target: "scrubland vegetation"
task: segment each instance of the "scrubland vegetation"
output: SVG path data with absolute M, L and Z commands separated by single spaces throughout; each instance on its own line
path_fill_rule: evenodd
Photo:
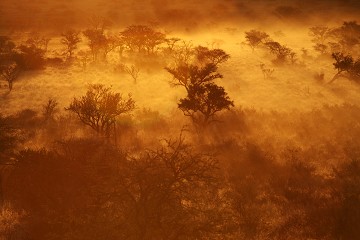
M 304 17 L 298 8 L 276 4 L 272 15 L 281 20 L 291 22 L 292 28 L 273 26 L 255 27 L 251 24 L 238 27 L 233 19 L 218 24 L 215 30 L 200 29 L 201 22 L 192 33 L 190 12 L 172 11 L 170 15 L 183 20 L 180 24 L 165 20 L 165 12 L 157 11 L 160 23 L 137 21 L 121 27 L 114 23 L 115 15 L 108 13 L 112 17 L 88 16 L 86 21 L 77 23 L 58 31 L 54 28 L 33 32 L 32 28 L 15 30 L 21 19 L 9 29 L 3 27 L 0 40 L 0 240 L 46 239 L 143 240 L 228 239 L 280 240 L 291 239 L 354 240 L 360 237 L 360 27 L 355 18 L 344 20 L 338 16 L 331 22 L 322 21 L 318 25 L 304 20 L 300 26 L 295 20 Z M 244 12 L 247 6 L 239 4 L 240 13 L 254 17 L 256 12 Z M 214 10 L 210 12 L 221 18 L 225 17 Z

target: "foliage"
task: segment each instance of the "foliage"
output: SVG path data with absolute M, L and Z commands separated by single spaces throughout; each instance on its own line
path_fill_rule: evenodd
M 107 39 L 104 33 L 104 30 L 102 29 L 88 29 L 83 32 L 83 33 L 85 37 L 89 40 L 89 47 L 90 47 L 93 59 L 93 61 L 97 61 L 99 57 L 101 50 L 105 47 L 107 43 Z
M 360 59 L 359 59 L 355 61 L 351 55 L 344 55 L 343 53 L 337 52 L 332 54 L 332 56 L 336 62 L 334 63 L 333 64 L 335 68 L 338 72 L 337 73 L 329 83 L 331 83 L 340 77 L 345 77 L 352 80 L 357 81 L 359 81 L 360 77 Z
M 81 39 L 79 36 L 80 33 L 73 30 L 68 30 L 60 35 L 62 36 L 61 42 L 64 46 L 65 44 L 66 49 L 64 53 L 66 56 L 67 54 L 67 59 L 72 59 L 74 52 L 77 48 L 78 43 L 82 42 L 81 41 Z
M 130 112 L 135 108 L 135 103 L 129 94 L 128 99 L 124 99 L 120 93 L 113 93 L 110 88 L 105 87 L 104 85 L 98 84 L 89 85 L 89 87 L 85 95 L 79 98 L 74 98 L 72 102 L 66 110 L 74 112 L 83 123 L 89 126 L 99 134 L 99 135 L 109 137 L 110 135 L 111 129 L 115 123 L 116 117 L 122 114 Z
M 141 25 L 132 25 L 127 27 L 124 31 L 121 32 L 121 37 L 123 41 L 128 48 L 132 52 L 144 53 L 148 54 L 154 54 L 157 46 L 166 42 L 165 34 L 157 31 L 147 26 Z
M 189 87 L 187 97 L 181 99 L 178 105 L 179 109 L 183 111 L 184 115 L 189 116 L 196 125 L 201 126 L 205 126 L 214 121 L 215 114 L 220 111 L 227 109 L 229 110 L 234 105 L 228 96 L 223 87 L 217 86 L 216 84 L 209 82 L 211 83 L 207 83 L 196 85 L 191 84 Z
M 332 35 L 340 46 L 340 51 L 345 52 L 350 52 L 355 50 L 356 52 L 356 47 L 359 47 L 360 43 L 360 25 L 355 21 L 351 21 L 347 22 L 345 21 L 341 27 L 336 28 L 332 30 Z
M 216 79 L 223 78 L 221 74 L 217 72 L 218 67 L 215 64 L 209 63 L 204 66 L 200 66 L 200 67 L 195 65 L 189 64 L 180 65 L 174 68 L 166 67 L 165 69 L 171 74 L 172 74 L 175 81 L 173 84 L 176 85 L 183 86 L 188 92 L 190 85 L 196 86 L 213 81 Z
M 19 53 L 16 58 L 16 61 L 20 68 L 26 70 L 38 70 L 42 69 L 45 65 L 45 49 L 36 45 L 35 43 L 32 43 L 32 41 L 28 41 L 28 42 L 19 46 Z
M 196 56 L 197 59 L 200 63 L 205 64 L 212 64 L 216 66 L 219 64 L 226 62 L 230 57 L 231 56 L 224 51 L 225 50 L 219 49 L 208 49 L 207 47 L 199 46 L 195 48 Z
M 265 41 L 269 39 L 269 35 L 266 33 L 261 31 L 255 30 L 250 30 L 249 32 L 245 32 L 245 37 L 247 45 L 248 45 L 252 48 L 253 52 L 259 45 L 264 44 L 267 42 Z
M 276 56 L 276 58 L 274 61 L 274 63 L 279 64 L 283 64 L 290 61 L 290 63 L 295 63 L 296 59 L 295 58 L 296 54 L 289 48 L 283 45 L 282 46 L 279 42 L 271 41 L 270 41 L 265 43 L 266 47 L 269 49 L 270 53 Z
M 222 110 L 228 109 L 234 105 L 228 96 L 223 87 L 218 86 L 212 81 L 223 78 L 223 76 L 217 72 L 217 66 L 213 63 L 208 63 L 204 66 L 190 65 L 181 65 L 174 68 L 164 68 L 171 74 L 172 74 L 175 81 L 175 85 L 183 86 L 187 92 L 187 97 L 179 100 L 178 108 L 183 111 L 184 115 L 190 117 L 195 125 L 199 128 L 206 127 L 209 123 L 213 122 L 216 113 Z

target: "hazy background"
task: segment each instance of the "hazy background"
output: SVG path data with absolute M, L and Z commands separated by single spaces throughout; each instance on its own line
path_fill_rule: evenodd
M 105 1 L 97 0 L 89 1 L 75 0 L 71 1 L 39 0 L 22 0 L 16 1 L 6 0 L 0 2 L 0 29 L 4 31 L 13 30 L 23 30 L 31 28 L 54 30 L 61 28 L 86 25 L 90 14 L 97 14 L 109 18 L 115 26 L 123 26 L 134 23 L 141 23 L 156 22 L 168 27 L 178 29 L 191 31 L 200 30 L 205 26 L 213 26 L 230 23 L 239 26 L 246 24 L 265 26 L 280 24 L 311 24 L 324 22 L 331 23 L 354 18 L 359 14 L 360 1 L 352 0 L 315 0 L 311 1 L 289 0 L 257 0 L 251 1 L 229 0 L 209 0 L 205 2 L 197 0 L 172 1 L 168 0 L 153 0 Z

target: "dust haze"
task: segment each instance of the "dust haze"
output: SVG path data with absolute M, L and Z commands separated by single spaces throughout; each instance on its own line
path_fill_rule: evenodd
M 104 1 L 4 0 L 0 4 L 0 240 L 65 239 L 147 240 L 228 239 L 280 240 L 291 239 L 352 240 L 360 238 L 360 3 L 356 0 L 302 1 L 269 0 L 245 1 L 236 0 L 182 1 L 156 0 Z

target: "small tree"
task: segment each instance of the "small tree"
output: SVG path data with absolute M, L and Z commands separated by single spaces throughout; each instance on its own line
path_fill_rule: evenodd
M 98 59 L 99 54 L 101 50 L 102 49 L 106 46 L 107 40 L 106 35 L 105 37 L 104 30 L 102 29 L 88 29 L 83 32 L 84 36 L 89 40 L 88 46 L 89 45 L 92 54 L 93 60 L 93 61 L 97 61 Z
M 137 83 L 137 80 L 139 75 L 140 69 L 138 68 L 134 65 L 132 65 L 129 67 L 125 65 L 124 67 L 124 71 L 130 75 L 133 79 L 135 84 Z
M 98 84 L 92 84 L 94 85 L 89 85 L 88 90 L 85 95 L 79 98 L 74 98 L 70 106 L 65 109 L 76 113 L 81 122 L 89 126 L 97 132 L 100 136 L 110 137 L 111 128 L 115 123 L 117 116 L 127 113 L 135 109 L 135 104 L 134 100 L 130 96 L 125 100 L 120 93 L 113 93 L 110 88 L 105 87 L 104 85 Z
M 295 63 L 295 56 L 296 54 L 289 48 L 285 46 L 280 44 L 279 42 L 272 41 L 264 44 L 268 47 L 268 48 L 270 51 L 270 53 L 276 56 L 276 59 L 273 61 L 278 64 L 285 64 L 289 59 L 291 63 Z
M 65 45 L 66 49 L 64 53 L 66 56 L 67 54 L 67 59 L 72 59 L 74 51 L 77 49 L 77 46 L 81 39 L 79 36 L 79 32 L 77 32 L 73 30 L 69 30 L 61 34 L 61 37 L 62 35 L 61 43 Z
M 4 66 L 1 70 L 1 76 L 7 81 L 9 90 L 10 92 L 13 88 L 13 84 L 14 82 L 17 78 L 19 76 L 20 70 L 19 66 L 14 62 L 6 66 Z
M 47 122 L 55 119 L 54 118 L 54 117 L 58 110 L 58 104 L 57 100 L 53 98 L 49 98 L 47 102 L 43 105 L 43 109 L 42 114 L 45 122 Z
M 166 42 L 165 34 L 157 31 L 147 26 L 141 25 L 131 25 L 121 32 L 121 37 L 124 42 L 129 49 L 133 52 L 143 53 L 144 52 L 148 54 L 153 54 L 155 51 L 155 47 L 161 44 Z
M 266 33 L 261 31 L 256 30 L 252 30 L 248 32 L 245 32 L 245 36 L 247 45 L 249 45 L 254 52 L 255 48 L 262 44 L 266 43 L 265 42 L 269 37 L 270 36 Z
M 264 63 L 260 63 L 260 65 L 259 66 L 262 71 L 264 79 L 264 80 L 269 79 L 270 79 L 274 71 L 274 69 L 266 68 L 266 65 Z
M 215 114 L 220 111 L 227 109 L 229 110 L 235 104 L 230 99 L 225 91 L 223 87 L 218 86 L 211 82 L 206 84 L 196 85 L 190 85 L 189 87 L 188 94 L 186 98 L 180 99 L 178 106 L 180 110 L 182 110 L 185 116 L 188 116 L 192 119 L 193 123 L 199 127 L 206 127 L 207 125 L 215 120 Z
M 340 77 L 344 77 L 352 80 L 359 81 L 360 79 L 360 59 L 359 59 L 355 61 L 351 55 L 344 55 L 343 53 L 337 52 L 338 53 L 333 53 L 332 56 L 336 62 L 334 63 L 333 64 L 337 72 L 330 82 L 328 83 L 331 83 Z

